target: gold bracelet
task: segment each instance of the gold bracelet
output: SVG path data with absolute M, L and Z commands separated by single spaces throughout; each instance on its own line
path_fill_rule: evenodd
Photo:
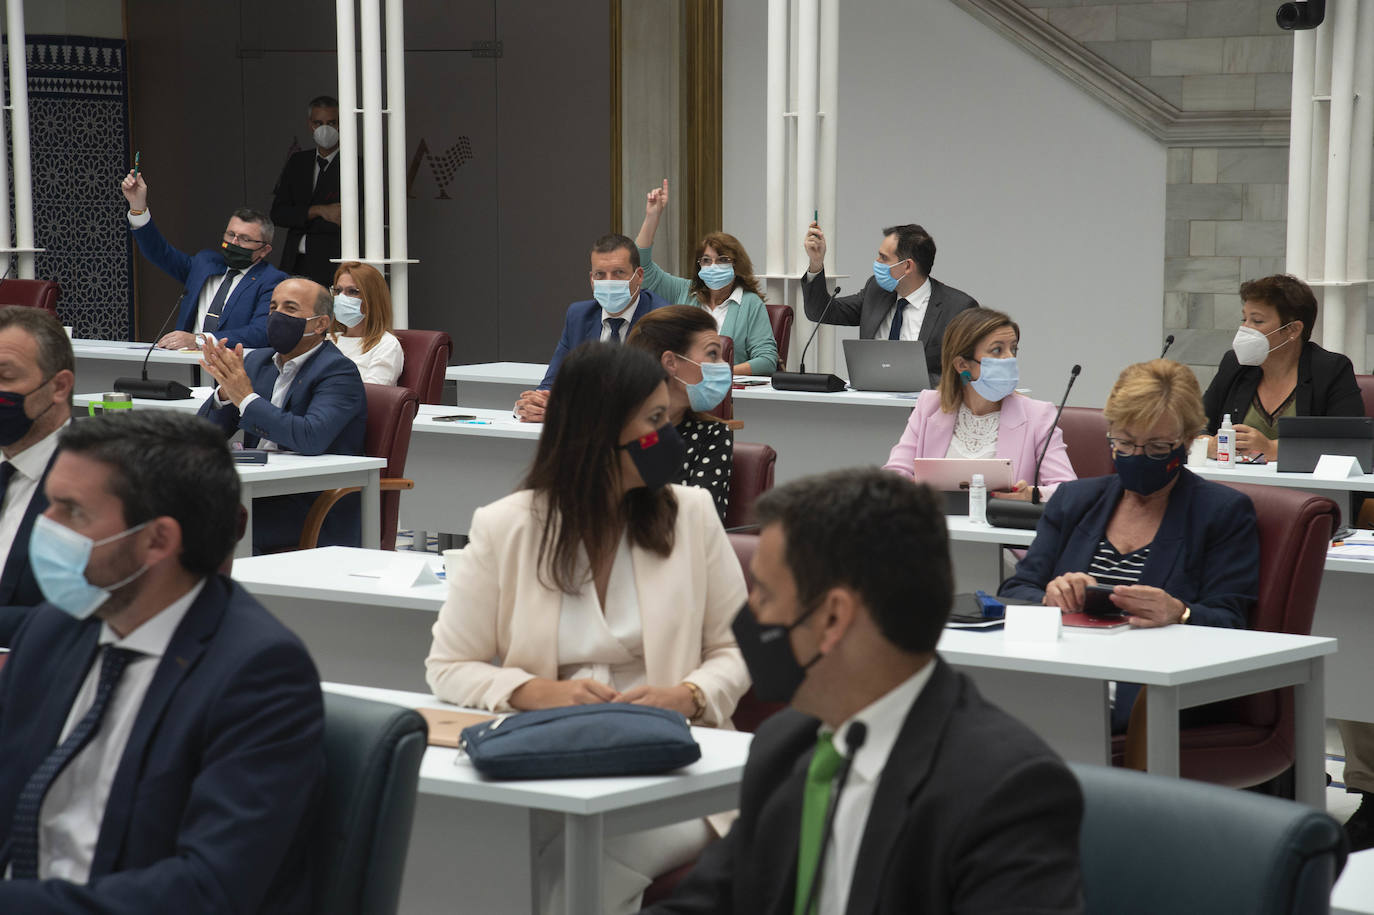
M 687 687 L 692 696 L 694 705 L 694 710 L 689 719 L 692 722 L 697 722 L 704 716 L 707 707 L 703 691 L 699 686 L 689 681 L 684 681 L 681 685 Z
M 140 216 L 147 212 L 146 208 L 137 210 L 131 209 L 128 211 L 130 216 Z

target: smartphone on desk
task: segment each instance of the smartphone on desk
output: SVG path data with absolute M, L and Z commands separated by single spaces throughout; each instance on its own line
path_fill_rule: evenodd
M 474 414 L 455 414 L 453 415 L 438 416 L 434 417 L 434 421 L 441 422 L 448 422 L 473 421 L 479 418 Z
M 1090 585 L 1085 588 L 1085 598 L 1083 612 L 1089 617 L 1108 619 L 1121 619 L 1127 615 L 1109 599 L 1114 590 L 1113 586 L 1095 585 Z

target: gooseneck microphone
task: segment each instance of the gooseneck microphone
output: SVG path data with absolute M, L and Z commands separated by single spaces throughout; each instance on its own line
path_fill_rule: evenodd
M 1045 509 L 1040 497 L 1039 481 L 1042 465 L 1072 388 L 1081 370 L 1081 365 L 1075 364 L 1071 369 L 1069 381 L 1040 454 L 1037 459 L 1029 503 L 1020 501 L 1004 499 L 989 499 L 986 512 L 987 521 L 991 526 L 1021 529 L 1035 529 Z
M 798 372 L 775 372 L 772 377 L 772 387 L 777 390 L 831 393 L 845 390 L 845 381 L 830 373 L 807 373 L 805 367 L 806 354 L 824 321 L 825 317 L 840 291 L 840 287 L 836 286 L 820 315 L 802 351 Z
M 179 312 L 180 304 L 187 293 L 184 289 L 174 307 L 162 323 L 144 357 L 139 378 L 117 378 L 114 383 L 115 389 L 136 398 L 155 400 L 179 400 L 188 399 L 193 396 L 190 387 L 171 379 L 160 380 L 148 378 L 148 361 L 173 316 Z
M 853 721 L 846 732 L 846 743 L 847 753 L 839 768 L 828 809 L 816 864 L 808 891 L 806 905 L 801 911 L 810 915 L 816 903 L 826 856 L 832 835 L 834 822 L 841 794 L 845 786 L 855 756 L 866 740 L 866 725 L 861 721 Z
M 1173 334 L 1169 334 L 1164 341 L 1164 345 L 1159 358 L 1164 358 L 1170 348 L 1175 341 L 1175 337 Z

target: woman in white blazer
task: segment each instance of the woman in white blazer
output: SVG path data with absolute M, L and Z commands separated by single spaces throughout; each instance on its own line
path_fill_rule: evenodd
M 678 711 L 697 724 L 724 727 L 750 681 L 730 625 L 747 596 L 743 575 L 707 490 L 666 484 L 680 469 L 685 448 L 670 421 L 666 374 L 657 359 L 630 347 L 593 343 L 577 348 L 563 363 L 551 395 L 535 459 L 520 491 L 474 512 L 467 545 L 449 570 L 449 595 L 434 627 L 426 678 L 437 696 L 460 705 L 504 712 L 613 701 L 653 705 Z M 651 878 L 693 858 L 711 837 L 703 820 L 608 841 L 604 879 L 608 911 L 635 911 Z M 562 858 L 556 827 L 536 828 L 548 842 L 541 859 L 540 899 L 551 908 L 562 904 L 556 875 Z

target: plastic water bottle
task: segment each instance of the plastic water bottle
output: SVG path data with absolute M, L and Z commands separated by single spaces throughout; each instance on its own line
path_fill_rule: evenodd
M 969 519 L 970 523 L 987 525 L 986 515 L 987 493 L 984 476 L 980 474 L 973 474 L 969 489 Z
M 1216 460 L 1219 465 L 1232 467 L 1234 454 L 1234 430 L 1230 413 L 1224 415 L 1224 419 L 1216 434 Z

